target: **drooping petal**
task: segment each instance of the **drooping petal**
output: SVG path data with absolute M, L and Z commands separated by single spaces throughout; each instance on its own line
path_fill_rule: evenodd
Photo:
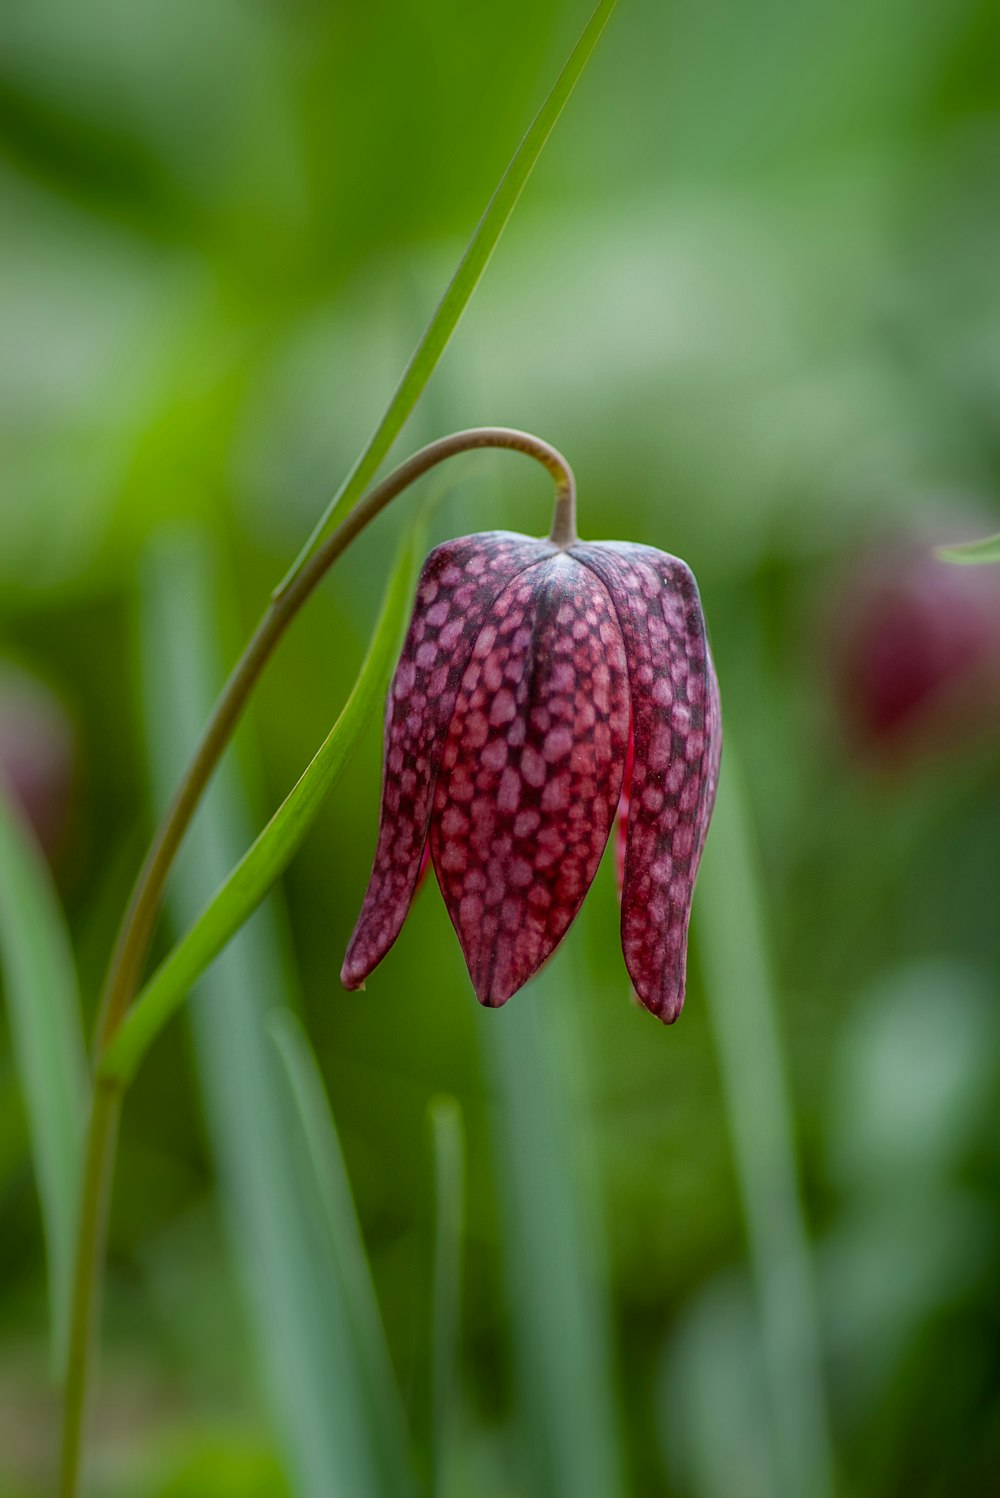
M 553 554 L 552 544 L 511 533 L 493 532 L 462 538 L 437 547 L 426 560 L 419 582 L 413 616 L 387 701 L 381 810 L 378 840 L 371 878 L 342 969 L 341 980 L 346 988 L 357 988 L 390 948 L 403 923 L 415 888 L 427 840 L 435 778 L 460 683 L 479 631 L 494 601 L 518 574 Z
M 429 842 L 426 842 L 421 855 L 415 887 L 415 892 L 421 887 L 430 865 L 430 851 Z
M 632 774 L 634 758 L 634 746 L 632 726 L 630 721 L 627 750 L 622 787 L 616 812 L 614 836 L 614 862 L 615 878 L 619 902 L 622 896 L 624 881 L 626 847 L 631 796 Z
M 719 685 L 710 646 L 706 642 L 707 694 L 705 709 L 704 731 L 708 740 L 707 765 L 707 783 L 700 807 L 696 830 L 695 874 L 703 851 L 715 802 L 721 763 L 722 743 L 722 721 Z
M 448 732 L 431 825 L 431 852 L 437 876 L 480 1002 L 500 1006 L 540 967 L 568 929 L 592 881 L 611 829 L 622 782 L 629 718 L 625 648 L 611 599 L 598 578 L 563 553 L 516 578 L 493 604 L 465 671 Z
M 627 841 L 622 898 L 622 946 L 633 987 L 643 1004 L 668 1024 L 677 1018 L 684 1000 L 687 933 L 694 883 L 714 800 L 721 748 L 721 724 L 717 686 L 697 588 L 689 568 L 682 561 L 650 548 L 621 542 L 575 546 L 571 552 L 603 581 L 614 603 L 626 648 L 632 711 L 634 758 L 629 800 Z

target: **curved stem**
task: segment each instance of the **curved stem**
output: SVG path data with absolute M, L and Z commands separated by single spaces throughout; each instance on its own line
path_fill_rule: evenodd
M 228 679 L 173 800 L 164 817 L 139 874 L 123 920 L 105 985 L 96 1045 L 99 1054 L 121 1020 L 138 983 L 166 879 L 188 825 L 255 684 L 274 649 L 295 615 L 346 547 L 398 495 L 429 470 L 456 454 L 483 448 L 501 448 L 521 452 L 542 464 L 557 482 L 556 505 L 551 540 L 558 545 L 568 545 L 575 537 L 575 481 L 567 460 L 553 447 L 531 434 L 507 428 L 473 428 L 444 437 L 419 450 L 365 496 L 286 587 L 276 590 L 250 641 Z
M 575 544 L 579 539 L 576 530 L 576 499 L 572 473 L 568 469 L 568 482 L 558 486 L 552 527 L 548 538 L 553 544 L 561 549 L 565 549 Z
M 92 1331 L 98 1300 L 120 1106 L 120 1089 L 100 1082 L 94 1089 L 87 1135 L 83 1186 L 72 1292 L 69 1351 L 64 1399 L 64 1414 L 59 1487 L 60 1498 L 75 1498 L 79 1485 Z
M 96 1037 L 96 1066 L 120 1025 L 137 990 L 170 870 L 189 824 L 256 683 L 283 633 L 332 565 L 359 533 L 395 498 L 431 468 L 460 453 L 483 448 L 509 449 L 530 456 L 545 467 L 557 484 L 553 544 L 566 547 L 575 537 L 575 481 L 567 461 L 556 449 L 536 436 L 513 429 L 486 427 L 457 432 L 420 449 L 371 490 L 286 584 L 277 590 L 226 683 L 140 870 L 121 924 L 105 982 Z M 76 1254 L 64 1407 L 61 1498 L 76 1498 L 79 1482 L 79 1464 L 94 1311 L 106 1225 L 118 1108 L 115 1094 L 105 1087 L 96 1090 L 89 1128 Z

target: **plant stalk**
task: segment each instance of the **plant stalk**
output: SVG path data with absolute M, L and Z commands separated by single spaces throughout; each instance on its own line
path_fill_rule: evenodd
M 59 1485 L 60 1498 L 76 1498 L 79 1488 L 88 1377 L 94 1325 L 98 1303 L 121 1099 L 120 1089 L 104 1083 L 95 1086 L 90 1110 L 72 1292 Z
M 251 639 L 230 674 L 140 870 L 117 937 L 104 986 L 95 1042 L 95 1074 L 138 989 L 171 867 L 200 800 L 266 664 L 292 620 L 337 559 L 365 527 L 398 495 L 432 468 L 456 454 L 483 448 L 508 449 L 528 455 L 545 467 L 556 483 L 556 530 L 562 531 L 575 513 L 575 481 L 567 460 L 552 446 L 530 434 L 506 427 L 483 427 L 454 433 L 423 447 L 377 484 L 274 594 Z M 107 1222 L 121 1092 L 104 1084 L 95 1089 L 88 1131 L 75 1260 L 69 1348 L 65 1383 L 60 1498 L 78 1498 L 89 1365 Z
M 779 1498 L 834 1498 L 836 1483 L 823 1374 L 822 1345 L 806 1219 L 800 1191 L 792 1109 L 782 1045 L 780 1019 L 767 948 L 766 921 L 756 893 L 761 887 L 740 768 L 731 733 L 712 826 L 699 881 L 699 934 L 709 1013 L 715 1036 L 756 1295 Z

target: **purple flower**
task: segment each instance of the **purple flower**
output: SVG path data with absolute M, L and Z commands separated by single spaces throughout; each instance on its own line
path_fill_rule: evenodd
M 580 908 L 619 813 L 625 841 L 621 886 L 623 952 L 635 991 L 644 1005 L 669 1024 L 683 1005 L 687 931 L 694 881 L 714 800 L 722 738 L 717 688 L 696 582 L 684 562 L 648 547 L 617 542 L 561 545 L 501 531 L 446 542 L 431 553 L 423 569 L 410 628 L 389 695 L 380 828 L 372 876 L 341 973 L 344 986 L 357 989 L 391 946 L 403 925 L 427 849 L 480 1002 L 499 1007 L 539 969 L 560 941 Z
M 0 796 L 8 790 L 19 804 L 48 858 L 57 859 L 64 850 L 70 828 L 76 778 L 77 745 L 73 724 L 62 702 L 40 679 L 5 662 L 0 662 Z
M 992 566 L 957 566 L 935 558 L 932 547 L 964 527 L 953 519 L 946 525 L 927 524 L 895 539 L 854 562 L 833 620 L 834 662 L 839 712 L 855 748 L 870 762 L 886 768 L 900 768 L 937 751 L 955 749 L 1000 724 L 1000 570 Z

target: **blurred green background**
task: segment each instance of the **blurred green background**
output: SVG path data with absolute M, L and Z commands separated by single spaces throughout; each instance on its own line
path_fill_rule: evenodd
M 623 0 L 399 449 L 477 423 L 528 427 L 561 447 L 577 469 L 583 535 L 641 540 L 686 557 L 699 578 L 719 671 L 758 914 L 731 914 L 736 979 L 746 920 L 766 944 L 788 1086 L 808 1233 L 837 1493 L 876 1497 L 1000 1492 L 1000 1090 L 997 1086 L 1000 824 L 996 698 L 983 697 L 983 733 L 877 760 L 851 734 L 835 661 L 860 556 L 882 536 L 1000 529 L 1000 9 L 989 3 Z M 0 18 L 0 663 L 53 691 L 73 730 L 51 860 L 74 940 L 87 1026 L 118 916 L 162 798 L 195 731 L 168 685 L 178 659 L 216 683 L 372 428 L 505 163 L 586 17 L 576 0 L 335 5 L 318 0 L 5 1 Z M 630 1004 L 608 861 L 552 969 L 497 1015 L 477 1009 L 437 890 L 423 891 L 398 943 L 362 994 L 344 994 L 337 977 L 375 846 L 380 746 L 375 723 L 253 936 L 264 950 L 215 976 L 159 1043 L 129 1097 L 113 1204 L 93 1486 L 100 1495 L 364 1495 L 295 1455 L 300 1410 L 337 1404 L 336 1390 L 296 1387 L 261 1323 L 271 1252 L 247 1229 L 259 1147 L 238 1129 L 260 1101 L 251 1082 L 227 1114 L 217 1097 L 239 1060 L 240 998 L 298 1005 L 328 1088 L 421 1472 L 435 1446 L 428 1402 L 435 1177 L 427 1106 L 442 1092 L 459 1101 L 467 1144 L 467 1191 L 456 1407 L 445 1490 L 455 1494 L 771 1498 L 782 1414 L 763 1407 L 761 1312 L 748 1259 L 738 1166 L 703 951 L 727 913 L 694 914 L 687 1010 L 670 1031 Z M 180 879 L 172 919 L 189 919 L 313 754 L 351 689 L 401 529 L 421 501 L 411 494 L 354 546 L 281 648 L 239 736 L 239 798 L 215 803 Z M 43 1244 L 25 1112 L 6 1028 L 0 1031 L 0 1491 L 22 1498 L 47 1491 L 54 1441 Z M 548 529 L 548 483 L 516 457 L 459 458 L 436 484 L 433 539 L 481 528 Z M 205 1015 L 225 982 L 232 1027 L 220 1038 Z M 581 1380 L 574 1409 L 559 1404 L 561 1361 Z M 750 1107 L 760 1057 L 747 1043 Z

